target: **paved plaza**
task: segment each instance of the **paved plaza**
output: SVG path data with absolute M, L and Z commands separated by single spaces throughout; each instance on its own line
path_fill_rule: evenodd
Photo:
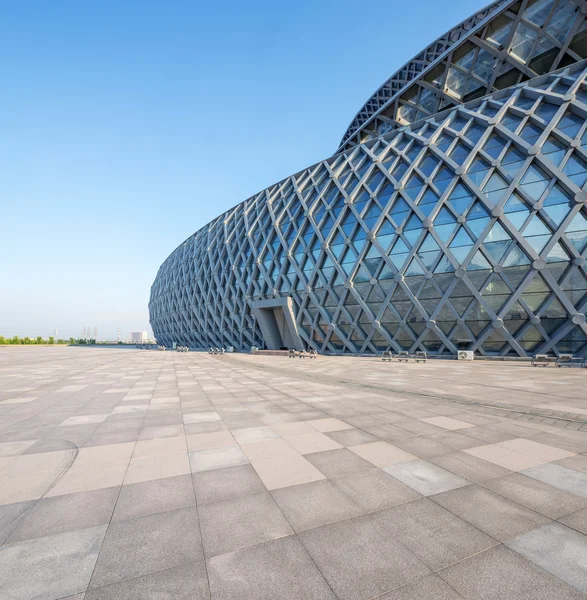
M 554 600 L 587 598 L 587 369 L 533 368 L 519 364 L 430 360 L 425 364 L 384 363 L 375 358 L 320 357 L 316 360 L 261 356 L 80 348 L 4 347 L 0 349 L 0 593 L 1 600 L 295 600 Z

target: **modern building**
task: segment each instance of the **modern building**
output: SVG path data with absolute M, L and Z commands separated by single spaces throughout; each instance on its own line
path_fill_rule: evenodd
M 376 353 L 386 349 L 451 354 L 467 349 L 482 355 L 524 356 L 535 353 L 587 353 L 587 60 L 587 4 L 581 0 L 499 0 L 432 43 L 384 83 L 357 113 L 333 156 L 267 188 L 223 214 L 188 238 L 162 264 L 152 287 L 149 307 L 153 331 L 159 343 L 188 345 L 192 347 L 228 346 L 247 351 L 250 346 L 313 348 L 322 353 Z
M 146 331 L 141 331 L 137 332 L 131 332 L 130 334 L 132 343 L 146 343 L 148 340 L 148 335 Z

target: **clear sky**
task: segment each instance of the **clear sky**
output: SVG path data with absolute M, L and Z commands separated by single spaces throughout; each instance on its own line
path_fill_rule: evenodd
M 355 113 L 381 83 L 428 43 L 487 3 L 483 0 L 372 1 L 368 3 L 347 0 L 216 2 L 185 0 L 101 0 L 96 2 L 26 0 L 4 4 L 0 21 L 0 224 L 0 335 L 47 335 L 57 327 L 61 337 L 78 336 L 83 326 L 98 327 L 99 336 L 114 337 L 119 326 L 123 332 L 148 329 L 148 292 L 160 264 L 177 245 L 215 216 L 280 179 L 331 155 Z

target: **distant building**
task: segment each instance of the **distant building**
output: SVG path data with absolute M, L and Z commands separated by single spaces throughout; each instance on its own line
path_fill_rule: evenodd
M 147 332 L 145 331 L 142 331 L 138 332 L 131 332 L 131 342 L 136 343 L 145 343 L 148 341 Z

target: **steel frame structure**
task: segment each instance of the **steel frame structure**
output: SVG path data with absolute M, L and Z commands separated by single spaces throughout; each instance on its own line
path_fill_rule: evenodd
M 525 81 L 401 126 L 396 120 L 389 132 L 368 131 L 362 143 L 349 143 L 334 156 L 281 181 L 224 213 L 180 245 L 161 266 L 152 288 L 149 306 L 153 331 L 159 343 L 194 347 L 231 346 L 241 350 L 265 345 L 254 307 L 286 299 L 295 320 L 295 336 L 307 347 L 325 353 L 374 353 L 386 350 L 453 354 L 462 349 L 486 355 L 521 356 L 538 353 L 587 355 L 587 118 L 587 61 L 572 59 L 566 67 Z M 540 0 L 534 3 L 518 2 L 517 22 L 525 23 L 524 12 L 542 6 L 545 26 L 554 21 L 553 5 L 565 15 L 572 1 Z M 490 7 L 487 17 L 469 30 L 472 37 L 513 8 L 510 1 Z M 582 10 L 576 14 L 564 42 L 571 45 L 584 30 Z M 556 55 L 570 57 L 568 49 L 559 48 Z M 531 52 L 538 47 L 539 41 L 530 41 Z

